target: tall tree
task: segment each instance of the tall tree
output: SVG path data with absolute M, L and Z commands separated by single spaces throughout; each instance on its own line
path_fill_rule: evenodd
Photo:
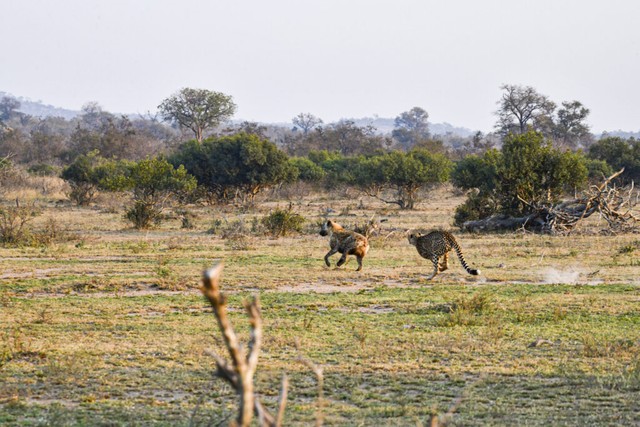
M 419 107 L 414 107 L 410 110 L 402 113 L 395 118 L 394 124 L 395 128 L 392 132 L 392 137 L 397 140 L 400 145 L 405 149 L 410 148 L 420 142 L 429 138 L 428 121 L 429 114 L 423 109 Z
M 534 88 L 529 86 L 509 85 L 504 84 L 501 88 L 504 91 L 498 103 L 500 108 L 495 113 L 498 117 L 498 121 L 495 126 L 499 133 L 506 137 L 509 133 L 520 134 L 526 133 L 529 127 L 546 135 L 549 135 L 553 126 L 553 115 L 556 105 L 544 95 L 539 94 Z
M 300 128 L 305 136 L 309 133 L 310 130 L 323 123 L 322 119 L 319 118 L 310 113 L 300 113 L 291 120 L 296 128 Z
M 357 126 L 353 120 L 342 120 L 338 122 L 324 127 L 319 127 L 305 137 L 298 138 L 289 145 L 289 151 L 296 155 L 305 155 L 312 151 L 321 150 L 335 151 L 347 156 L 362 154 L 369 154 L 381 149 L 385 146 L 385 139 L 383 136 L 376 134 L 376 128 L 370 125 L 364 126 Z
M 214 128 L 224 121 L 232 117 L 236 110 L 236 106 L 231 96 L 218 92 L 211 91 L 204 89 L 184 88 L 164 100 L 158 107 L 160 113 L 165 120 L 175 123 L 182 128 L 190 129 L 194 134 L 195 138 L 198 142 L 202 142 L 205 132 L 209 129 Z
M 580 144 L 587 145 L 592 139 L 589 126 L 584 122 L 591 111 L 586 108 L 578 101 L 562 102 L 562 106 L 557 113 L 557 122 L 554 128 L 554 136 L 556 140 L 561 146 L 565 146 L 569 148 L 577 148 Z
M 8 96 L 4 96 L 0 101 L 0 122 L 5 122 L 11 118 L 15 114 L 16 110 L 20 108 L 20 102 L 15 98 Z

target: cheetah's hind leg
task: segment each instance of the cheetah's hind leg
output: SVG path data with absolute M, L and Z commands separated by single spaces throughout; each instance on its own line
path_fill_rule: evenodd
M 444 254 L 443 259 L 439 264 L 439 271 L 442 272 L 448 269 L 449 265 L 448 264 L 448 252 Z

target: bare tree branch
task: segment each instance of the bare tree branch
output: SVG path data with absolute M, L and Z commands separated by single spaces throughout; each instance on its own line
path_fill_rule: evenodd
M 205 352 L 215 359 L 217 368 L 216 375 L 229 383 L 236 391 L 240 399 L 238 415 L 236 421 L 237 425 L 241 427 L 249 426 L 255 413 L 260 426 L 276 427 L 282 424 L 286 404 L 288 381 L 285 375 L 283 379 L 277 415 L 275 417 L 263 406 L 255 395 L 253 379 L 257 368 L 259 354 L 262 341 L 262 320 L 258 298 L 254 297 L 251 302 L 245 302 L 245 307 L 250 320 L 251 330 L 251 336 L 246 357 L 228 318 L 226 306 L 226 297 L 220 291 L 219 283 L 223 266 L 221 262 L 204 272 L 201 291 L 212 307 L 231 360 L 231 365 L 214 352 L 209 350 Z

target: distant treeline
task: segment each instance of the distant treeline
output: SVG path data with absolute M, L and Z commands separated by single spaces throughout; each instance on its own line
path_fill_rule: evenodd
M 70 196 L 77 204 L 90 204 L 96 191 L 129 191 L 139 204 L 131 215 L 145 215 L 144 210 L 171 197 L 182 202 L 204 201 L 211 203 L 252 203 L 256 195 L 267 188 L 277 188 L 287 183 L 306 182 L 327 190 L 345 185 L 357 187 L 365 194 L 404 209 L 413 209 L 419 201 L 419 192 L 433 185 L 451 180 L 457 187 L 470 191 L 468 201 L 458 209 L 457 222 L 478 218 L 498 212 L 519 213 L 528 207 L 522 202 L 551 203 L 567 191 L 577 192 L 589 182 L 624 166 L 623 183 L 640 179 L 640 142 L 632 137 L 606 136 L 596 140 L 585 123 L 590 111 L 578 101 L 562 102 L 560 107 L 531 87 L 504 85 L 496 116 L 495 132 L 488 134 L 432 136 L 427 111 L 417 106 L 399 114 L 390 133 L 382 134 L 371 125 L 359 125 L 350 120 L 327 124 L 313 114 L 301 113 L 292 119 L 293 127 L 267 126 L 251 122 L 228 125 L 236 107 L 230 96 L 208 90 L 184 88 L 164 100 L 158 107 L 158 113 L 132 119 L 107 112 L 95 103 L 86 104 L 79 115 L 71 119 L 56 117 L 39 118 L 20 112 L 20 100 L 6 96 L 0 99 L 0 158 L 36 174 L 62 176 L 73 187 Z

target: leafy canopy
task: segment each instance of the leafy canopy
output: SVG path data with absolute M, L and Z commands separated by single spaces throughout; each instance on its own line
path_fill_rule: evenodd
M 228 197 L 230 193 L 238 192 L 243 197 L 247 197 L 251 200 L 261 191 L 268 187 L 295 180 L 298 176 L 298 170 L 289 160 L 286 154 L 281 151 L 272 143 L 252 134 L 241 133 L 230 136 L 206 140 L 201 144 L 192 141 L 183 145 L 179 151 L 170 159 L 173 164 L 183 165 L 197 180 L 199 184 L 223 198 Z
M 160 113 L 165 120 L 178 124 L 182 128 L 190 129 L 199 143 L 203 140 L 205 131 L 218 126 L 221 122 L 230 118 L 235 113 L 236 107 L 231 96 L 218 92 L 203 89 L 183 88 L 176 93 L 165 99 L 158 107 Z

